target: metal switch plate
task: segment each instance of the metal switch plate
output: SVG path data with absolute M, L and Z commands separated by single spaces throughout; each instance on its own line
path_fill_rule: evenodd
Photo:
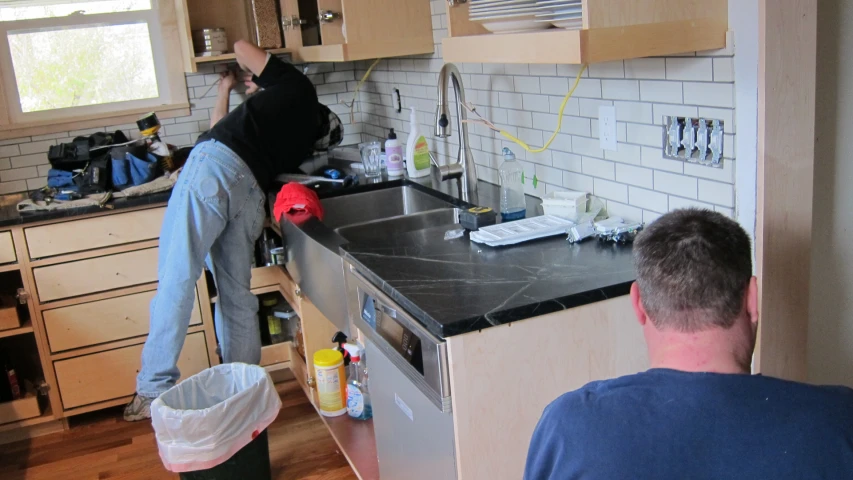
M 703 164 L 714 167 L 722 168 L 724 155 L 723 146 L 724 124 L 722 120 L 699 118 L 664 116 L 663 139 L 663 149 L 665 158 Z

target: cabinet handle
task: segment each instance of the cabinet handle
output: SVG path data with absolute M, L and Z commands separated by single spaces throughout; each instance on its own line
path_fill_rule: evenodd
M 458 6 L 456 5 L 467 3 L 467 0 L 447 0 L 447 2 L 451 7 Z
M 338 19 L 342 19 L 342 13 L 334 12 L 330 10 L 325 10 L 320 12 L 319 17 L 319 21 L 323 23 L 330 23 Z
M 27 303 L 29 299 L 29 294 L 23 288 L 19 288 L 16 293 L 16 297 L 19 303 L 23 305 Z
M 306 381 L 306 384 L 312 389 L 316 389 L 316 382 L 314 378 L 309 376 Z
M 298 288 L 294 290 L 294 295 L 298 298 L 302 298 L 302 294 L 301 289 Z

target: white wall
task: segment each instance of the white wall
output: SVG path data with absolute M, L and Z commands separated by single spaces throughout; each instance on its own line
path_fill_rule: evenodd
M 735 218 L 735 174 L 741 161 L 734 161 L 736 150 L 734 46 L 731 41 L 727 49 L 661 58 L 649 58 L 590 65 L 566 111 L 562 131 L 550 150 L 540 154 L 526 154 L 522 149 L 481 126 L 471 128 L 471 143 L 480 178 L 496 184 L 500 149 L 507 145 L 518 155 L 529 179 L 537 175 L 538 188 L 527 182 L 527 193 L 540 196 L 552 190 L 569 189 L 588 191 L 606 200 L 609 213 L 648 222 L 675 208 L 693 206 L 711 208 Z M 460 64 L 467 95 L 483 115 L 529 143 L 540 147 L 556 126 L 557 108 L 580 68 L 572 65 L 502 64 Z M 415 106 L 424 132 L 432 132 L 437 96 L 437 74 L 444 63 L 441 57 L 441 39 L 447 36 L 446 0 L 431 1 L 436 54 L 381 61 L 360 95 L 365 134 L 383 138 L 391 126 L 400 132 L 408 132 L 408 107 Z M 698 116 L 723 119 L 726 123 L 725 167 L 719 169 L 662 158 L 662 119 L 663 115 Z M 598 106 L 616 105 L 620 151 L 601 151 L 598 139 Z M 454 121 L 454 136 L 446 141 L 429 137 L 434 151 L 445 161 L 455 157 L 458 139 Z M 396 114 L 393 88 L 401 89 L 404 112 Z M 355 77 L 359 78 L 371 62 L 359 62 Z M 747 159 L 747 168 L 754 169 L 754 159 Z
M 853 125 L 853 0 L 820 0 L 818 10 L 818 26 L 815 173 L 813 230 L 808 353 L 809 380 L 813 382 L 853 385 L 853 189 L 853 148 L 850 141 L 850 130 Z

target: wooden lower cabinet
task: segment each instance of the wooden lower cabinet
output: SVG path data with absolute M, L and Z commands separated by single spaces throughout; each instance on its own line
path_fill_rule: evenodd
M 136 376 L 140 367 L 143 343 L 136 345 L 55 362 L 54 365 L 62 403 L 64 409 L 70 409 L 127 396 L 136 392 Z M 182 379 L 193 375 L 209 367 L 205 335 L 202 331 L 188 335 L 178 361 Z
M 0 232 L 0 264 L 12 263 L 17 261 L 17 258 L 11 232 Z
M 43 316 L 50 350 L 54 353 L 106 343 L 145 335 L 149 333 L 150 304 L 157 290 L 144 292 L 44 311 Z M 190 325 L 202 324 L 198 294 L 196 292 Z
M 124 288 L 157 281 L 158 255 L 158 248 L 146 249 L 35 268 L 33 273 L 40 301 L 47 302 L 94 293 Z

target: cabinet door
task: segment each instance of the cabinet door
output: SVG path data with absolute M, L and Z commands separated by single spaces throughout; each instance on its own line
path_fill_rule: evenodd
M 313 356 L 316 351 L 336 347 L 332 342 L 333 336 L 338 330 L 316 307 L 309 299 L 303 298 L 301 302 L 302 318 L 302 329 L 306 358 L 308 379 L 307 384 L 311 387 L 312 391 L 311 399 L 317 406 L 319 403 L 315 382 L 316 376 L 313 363 Z
M 320 21 L 320 33 L 322 45 L 339 45 L 347 42 L 343 34 L 343 28 L 344 22 L 342 18 L 343 13 L 342 0 L 318 0 L 319 13 L 321 18 L 324 12 L 330 12 L 338 17 L 330 21 Z
M 294 25 L 293 18 L 300 18 L 300 13 L 298 0 L 280 0 L 280 4 L 282 15 L 282 25 L 285 42 L 285 48 L 293 49 L 298 48 L 303 46 L 301 26 L 298 22 Z

